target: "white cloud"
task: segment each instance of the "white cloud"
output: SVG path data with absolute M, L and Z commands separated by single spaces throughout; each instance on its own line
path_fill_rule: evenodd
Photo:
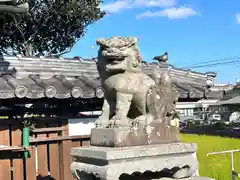
M 162 16 L 168 17 L 170 19 L 181 19 L 186 18 L 190 16 L 196 16 L 197 14 L 197 12 L 191 8 L 187 7 L 181 7 L 177 8 L 173 7 L 174 8 L 169 8 L 159 11 L 154 12 L 148 11 L 145 12 L 141 14 L 137 15 L 137 18 L 149 17 Z
M 122 10 L 132 8 L 149 7 L 170 7 L 176 4 L 176 0 L 117 0 L 111 3 L 103 4 L 100 8 L 108 13 L 116 13 L 121 11 Z
M 126 0 L 119 0 L 111 3 L 105 4 L 104 3 L 101 7 L 101 9 L 107 12 L 112 13 L 116 13 L 124 9 L 130 8 L 132 7 L 130 3 Z
M 167 7 L 174 6 L 176 4 L 176 0 L 135 0 L 135 6 L 140 6 L 155 7 Z
M 237 24 L 240 24 L 240 13 L 237 13 L 236 16 L 236 20 Z

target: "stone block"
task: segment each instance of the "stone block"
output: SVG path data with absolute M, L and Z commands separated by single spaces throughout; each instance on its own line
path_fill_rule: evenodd
M 195 154 L 197 148 L 196 144 L 192 143 L 171 143 L 167 144 L 149 145 L 126 147 L 99 147 L 95 146 L 75 148 L 72 149 L 71 154 L 76 161 L 72 163 L 71 168 L 73 174 L 77 174 L 79 178 L 83 176 L 88 178 L 93 175 L 103 180 L 110 180 L 119 179 L 124 174 L 130 176 L 137 172 L 143 175 L 147 172 L 158 173 L 160 172 L 161 177 L 164 174 L 169 176 L 169 174 L 173 177 L 179 176 L 178 178 L 190 177 L 197 172 L 198 167 L 198 163 Z
M 174 127 L 166 127 L 166 123 L 152 123 L 148 126 L 144 127 L 132 127 L 110 128 L 93 128 L 91 131 L 91 145 L 94 146 L 118 147 L 137 146 L 142 145 L 159 144 L 168 143 L 179 142 L 179 132 L 178 128 Z

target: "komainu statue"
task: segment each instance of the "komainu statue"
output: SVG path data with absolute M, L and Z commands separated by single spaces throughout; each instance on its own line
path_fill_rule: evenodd
M 167 124 L 171 125 L 171 121 L 175 110 L 175 103 L 177 99 L 177 95 L 170 77 L 167 72 L 155 72 L 152 78 L 141 72 L 141 59 L 137 45 L 137 38 L 133 37 L 113 37 L 109 39 L 98 39 L 97 44 L 99 46 L 97 67 L 100 75 L 104 92 L 104 101 L 102 109 L 102 115 L 97 119 L 96 124 L 97 127 L 117 127 L 132 126 L 138 123 L 142 123 L 146 125 L 154 121 L 159 122 L 165 121 Z
M 149 76 L 141 72 L 141 60 L 137 46 L 137 38 L 131 37 L 126 38 L 120 37 L 115 37 L 108 39 L 98 39 L 96 43 L 100 46 L 97 65 L 102 82 L 102 86 L 104 91 L 104 103 L 102 109 L 102 114 L 96 121 L 97 128 L 92 128 L 90 146 L 78 148 L 73 148 L 71 155 L 73 155 L 76 162 L 71 165 L 72 172 L 76 175 L 79 180 L 99 179 L 104 180 L 111 180 L 115 179 L 124 180 L 136 180 L 143 179 L 148 180 L 152 179 L 165 180 L 214 180 L 209 178 L 202 178 L 195 176 L 198 172 L 198 162 L 196 156 L 196 145 L 192 143 L 181 143 L 179 139 L 178 117 L 175 108 L 175 104 L 177 100 L 177 95 L 176 90 L 167 71 L 161 71 L 157 66 Z

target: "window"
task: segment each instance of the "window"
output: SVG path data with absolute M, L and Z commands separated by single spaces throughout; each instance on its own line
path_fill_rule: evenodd
M 180 109 L 179 112 L 180 115 L 184 115 L 184 110 L 182 109 Z
M 189 116 L 193 116 L 194 114 L 194 109 L 188 109 L 188 114 Z
M 186 117 L 188 112 L 187 109 L 184 109 L 184 114 Z
M 190 108 L 185 108 L 183 109 L 179 109 L 178 111 L 180 115 L 185 116 L 193 116 L 194 114 L 194 109 Z
M 198 113 L 196 112 L 202 112 L 202 108 L 197 107 L 199 108 L 194 108 L 194 112 Z

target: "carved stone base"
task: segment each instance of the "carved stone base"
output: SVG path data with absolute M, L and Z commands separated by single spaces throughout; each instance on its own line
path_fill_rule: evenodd
M 166 127 L 166 123 L 152 123 L 149 126 L 145 127 L 133 127 L 111 128 L 93 128 L 91 131 L 91 145 L 94 146 L 116 147 L 120 147 L 137 146 L 141 145 L 158 144 L 166 143 L 179 142 L 179 137 L 178 139 L 179 131 L 177 127 Z
M 95 146 L 74 148 L 72 149 L 71 154 L 76 161 L 71 164 L 71 169 L 74 175 L 79 179 L 83 180 L 87 180 L 99 178 L 103 180 L 114 180 L 121 179 L 119 180 L 133 179 L 140 176 L 144 179 L 151 177 L 151 179 L 158 179 L 166 177 L 174 179 L 186 178 L 193 176 L 197 172 L 198 164 L 195 154 L 197 148 L 195 144 L 191 143 L 169 143 L 171 144 L 152 145 L 125 147 L 120 148 L 120 147 L 113 148 L 109 147 L 99 147 Z M 207 179 L 198 179 L 199 180 L 209 180 Z M 188 180 L 194 180 L 193 178 Z

